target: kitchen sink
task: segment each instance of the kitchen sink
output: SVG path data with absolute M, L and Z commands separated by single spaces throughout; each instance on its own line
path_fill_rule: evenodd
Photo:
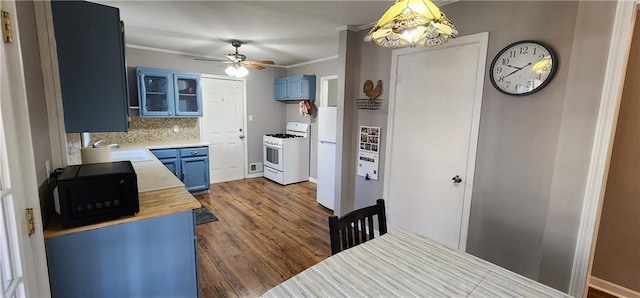
M 130 150 L 126 151 L 111 151 L 111 161 L 123 161 L 128 160 L 132 162 L 149 161 L 153 160 L 150 154 L 145 150 Z

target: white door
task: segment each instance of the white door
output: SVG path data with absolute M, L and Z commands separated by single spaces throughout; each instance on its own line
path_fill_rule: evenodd
M 0 10 L 8 12 L 11 17 L 11 26 L 14 38 L 13 43 L 2 42 L 0 49 L 0 288 L 0 297 L 50 297 L 41 222 L 34 163 L 25 87 L 20 50 L 15 5 L 14 1 L 0 1 Z M 34 235 L 28 236 L 25 212 L 25 208 L 33 208 L 36 228 Z
M 392 69 L 392 86 L 390 104 L 385 183 L 385 197 L 387 201 L 389 225 L 391 229 L 401 227 L 428 237 L 455 249 L 465 249 L 480 112 L 488 33 L 483 33 L 456 39 L 443 46 L 428 49 L 420 48 L 397 50 L 393 52 Z
M 244 127 L 243 82 L 239 80 L 231 80 L 207 77 L 202 77 L 204 115 L 201 119 L 201 132 L 203 141 L 210 143 L 209 148 L 210 182 L 215 183 L 243 179 L 245 174 L 245 160 L 244 141 L 245 131 Z

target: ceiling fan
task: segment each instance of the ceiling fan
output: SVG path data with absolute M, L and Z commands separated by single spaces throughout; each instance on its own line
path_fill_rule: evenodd
M 195 58 L 195 60 L 208 61 L 212 61 L 221 62 L 229 66 L 224 70 L 229 76 L 236 77 L 243 77 L 247 75 L 248 71 L 246 68 L 261 70 L 266 66 L 276 64 L 272 61 L 266 60 L 246 60 L 246 56 L 238 52 L 238 48 L 243 44 L 239 41 L 231 41 L 232 46 L 235 47 L 235 53 L 227 54 L 226 56 L 228 60 L 213 59 L 205 58 Z

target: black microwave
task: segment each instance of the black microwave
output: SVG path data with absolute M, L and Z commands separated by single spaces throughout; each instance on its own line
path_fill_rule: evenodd
M 139 212 L 139 203 L 137 181 L 137 176 L 130 161 L 88 164 L 69 166 L 64 169 L 57 178 L 57 196 L 56 209 L 61 217 L 61 222 L 64 227 L 75 227 L 119 218 L 123 216 L 132 215 Z

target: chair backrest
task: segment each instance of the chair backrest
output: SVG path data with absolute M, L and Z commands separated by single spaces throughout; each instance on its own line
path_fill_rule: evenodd
M 332 254 L 335 254 L 343 250 L 365 242 L 374 238 L 374 216 L 377 216 L 378 228 L 380 235 L 387 233 L 384 199 L 378 199 L 375 205 L 355 210 L 340 217 L 334 216 L 329 216 L 329 229 Z

